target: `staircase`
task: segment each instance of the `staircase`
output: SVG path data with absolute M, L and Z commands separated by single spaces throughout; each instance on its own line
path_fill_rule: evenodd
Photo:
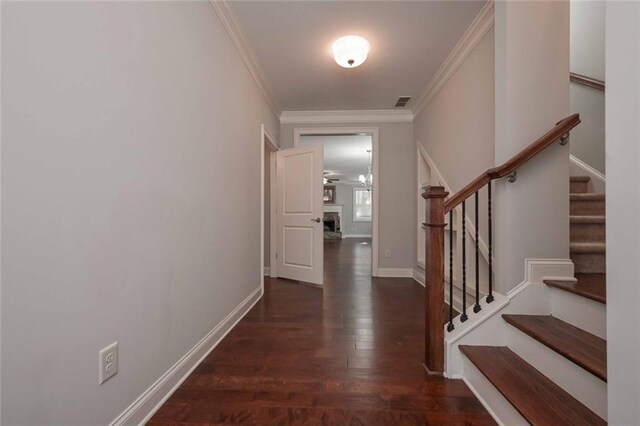
M 571 177 L 570 190 L 570 255 L 574 264 L 576 280 L 545 280 L 544 282 L 551 290 L 552 315 L 501 314 L 502 319 L 514 330 L 510 332 L 509 346 L 482 346 L 460 345 L 459 349 L 466 358 L 518 413 L 514 415 L 504 414 L 501 419 L 511 419 L 509 423 L 520 423 L 519 417 L 534 425 L 552 425 L 607 424 L 587 406 L 590 402 L 599 401 L 600 411 L 606 404 L 606 384 L 607 380 L 605 326 L 606 285 L 605 272 L 605 219 L 604 194 L 588 193 L 589 177 Z M 550 374 L 545 376 L 532 362 Z M 517 352 L 529 359 L 531 363 L 524 360 Z

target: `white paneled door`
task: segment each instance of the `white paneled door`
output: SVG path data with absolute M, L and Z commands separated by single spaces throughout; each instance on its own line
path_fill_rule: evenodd
M 277 237 L 277 269 L 279 277 L 302 281 L 322 285 L 323 275 L 323 145 L 319 143 L 277 151 L 277 205 L 276 209 Z

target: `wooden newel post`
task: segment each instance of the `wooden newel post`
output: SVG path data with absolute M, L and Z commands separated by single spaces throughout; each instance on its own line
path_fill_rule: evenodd
M 426 243 L 425 276 L 426 293 L 425 316 L 425 366 L 430 374 L 443 374 L 444 370 L 444 266 L 444 237 L 445 223 L 444 200 L 448 194 L 442 186 L 426 186 L 422 197 L 426 199 Z

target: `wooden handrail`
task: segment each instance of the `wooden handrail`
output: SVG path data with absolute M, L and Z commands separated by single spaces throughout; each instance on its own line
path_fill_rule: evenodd
M 508 176 L 522 166 L 560 138 L 567 134 L 581 122 L 578 114 L 573 114 L 560 121 L 550 130 L 516 155 L 500 166 L 489 169 L 483 173 L 451 197 L 445 201 L 444 208 L 445 214 L 449 212 L 463 201 L 471 196 L 477 191 L 493 180 Z
M 570 73 L 570 81 L 576 83 L 584 85 L 601 91 L 605 91 L 605 82 L 601 80 L 575 73 Z

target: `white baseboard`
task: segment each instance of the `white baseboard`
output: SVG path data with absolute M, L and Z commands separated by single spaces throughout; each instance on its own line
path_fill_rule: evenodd
M 388 277 L 409 278 L 413 278 L 413 274 L 414 272 L 412 268 L 379 268 L 377 276 L 380 277 Z
M 144 425 L 191 373 L 261 298 L 261 287 L 258 287 L 241 303 L 177 362 L 112 422 L 110 426 L 133 425 Z
M 370 234 L 343 234 L 343 239 L 348 238 L 370 238 L 373 236 Z
M 263 272 L 264 276 L 270 276 L 270 267 L 264 267 L 264 271 Z
M 571 175 L 585 175 L 590 177 L 594 192 L 605 193 L 606 191 L 606 179 L 605 175 L 595 169 L 571 154 L 570 157 Z

